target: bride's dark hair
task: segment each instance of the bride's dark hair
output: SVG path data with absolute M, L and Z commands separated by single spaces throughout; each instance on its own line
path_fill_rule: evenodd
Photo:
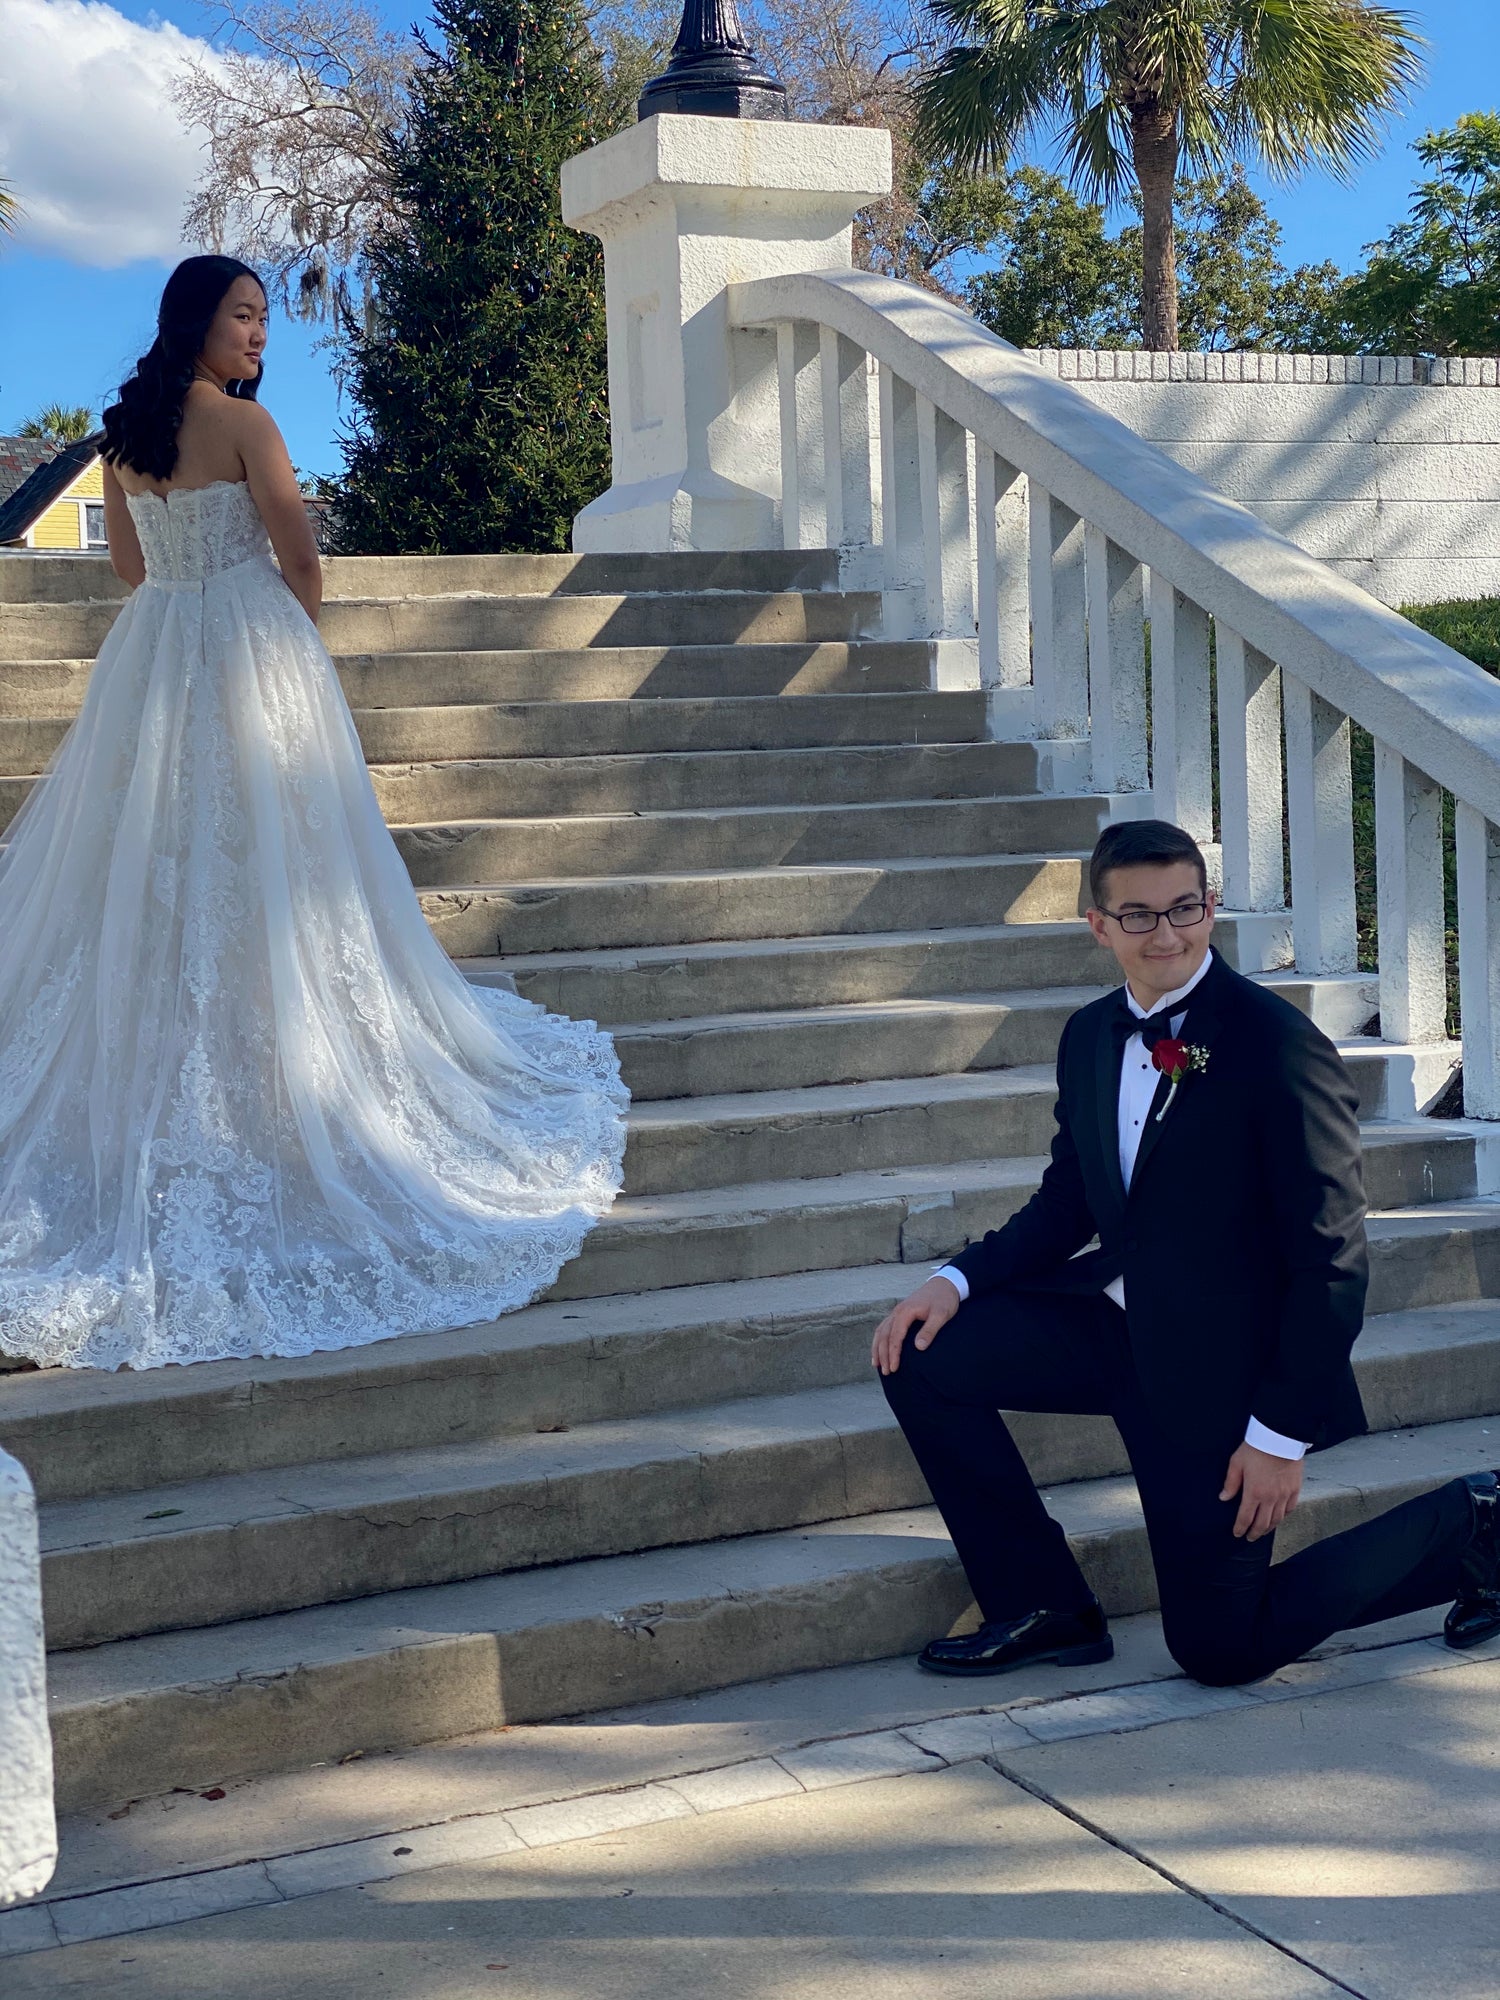
M 102 456 L 108 463 L 123 463 L 145 477 L 166 480 L 175 468 L 185 397 L 210 326 L 230 286 L 241 276 L 263 283 L 248 265 L 228 256 L 204 255 L 185 259 L 169 276 L 159 305 L 157 338 L 120 389 L 119 400 L 104 411 Z M 226 392 L 245 400 L 257 398 L 264 365 L 254 381 L 231 380 Z

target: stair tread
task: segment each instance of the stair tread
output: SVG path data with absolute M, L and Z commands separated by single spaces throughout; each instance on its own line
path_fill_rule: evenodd
M 693 1618 L 714 1605 L 770 1592 L 801 1596 L 851 1569 L 883 1570 L 955 1560 L 935 1508 L 854 1517 L 701 1544 L 690 1544 L 388 1593 L 207 1627 L 122 1640 L 51 1656 L 50 1703 L 54 1716 L 178 1688 L 198 1689 L 332 1669 L 380 1654 L 461 1643 L 467 1637 L 506 1638 L 537 1626 L 605 1622 L 646 1633 L 666 1622 Z M 1492 1462 L 1495 1430 L 1485 1418 L 1464 1420 L 1349 1440 L 1311 1462 L 1304 1506 L 1357 1488 L 1368 1498 L 1387 1490 L 1396 1498 L 1416 1484 L 1433 1485 Z M 1133 1483 L 1123 1476 L 1048 1489 L 1048 1507 L 1075 1539 L 1120 1535 L 1139 1524 Z
M 542 896 L 587 891 L 611 886 L 653 888 L 678 884 L 739 884 L 802 876 L 832 880 L 883 873 L 922 874 L 948 869 L 980 870 L 995 867 L 1036 866 L 1055 861 L 1088 861 L 1088 850 L 1056 848 L 1039 851 L 1022 850 L 950 856 L 897 856 L 847 861 L 795 861 L 784 864 L 747 868 L 704 868 L 647 874 L 640 873 L 516 878 L 448 886 L 428 893 L 457 894 L 511 893 Z
M 903 1078 L 653 1101 L 632 1106 L 628 1117 L 644 1128 L 690 1123 L 818 1117 L 846 1118 L 889 1107 L 1010 1097 L 1055 1089 L 1055 1072 L 1051 1065 L 1019 1065 L 997 1070 L 955 1072 L 932 1077 Z M 857 1016 L 865 1009 L 837 1008 L 807 1012 Z M 891 1003 L 870 1003 L 876 1011 L 890 1011 Z M 684 1024 L 667 1023 L 664 1028 L 680 1032 Z M 1060 989 L 1059 997 L 1073 998 L 1073 989 Z M 757 1022 L 767 1017 L 754 1014 L 743 1019 Z
M 504 818 L 499 816 L 414 822 L 390 821 L 391 829 L 409 833 L 458 832 L 493 826 L 576 827 L 590 824 L 615 825 L 622 822 L 705 821 L 796 815 L 837 815 L 889 813 L 905 808 L 1000 806 L 1027 806 L 1043 809 L 1094 804 L 1094 794 L 1048 793 L 989 793 L 950 798 L 915 797 L 875 800 L 832 800 L 810 803 L 705 807 Z M 1019 855 L 1005 854 L 995 857 L 1015 862 Z M 869 867 L 868 861 L 852 865 Z M 711 869 L 699 873 L 718 874 Z
M 798 1440 L 837 1438 L 852 1431 L 894 1430 L 895 1422 L 877 1380 L 870 1379 L 587 1422 L 556 1432 L 513 1433 L 159 1484 L 130 1494 L 48 1502 L 40 1508 L 43 1553 L 159 1540 L 256 1521 L 447 1500 L 672 1458 L 696 1459 Z M 1420 1357 L 1437 1363 L 1445 1353 L 1468 1346 L 1500 1346 L 1500 1301 L 1471 1301 L 1467 1310 L 1428 1307 L 1369 1320 L 1354 1351 L 1357 1367 L 1393 1357 Z M 886 1284 L 876 1288 L 871 1308 L 898 1293 L 885 1266 Z M 177 1510 L 168 1521 L 149 1518 L 168 1506 Z
M 531 953 L 454 961 L 463 973 L 480 982 L 495 974 L 571 970 L 624 971 L 642 968 L 840 952 L 853 953 L 956 943 L 1023 943 L 1040 938 L 1083 938 L 1089 933 L 1083 918 L 1046 920 L 1033 923 L 982 923 L 874 932 L 828 933 L 800 936 L 700 941 L 682 944 Z
M 772 1032 L 806 1025 L 869 1024 L 879 1021 L 997 1009 L 1042 1011 L 1066 1006 L 1071 1012 L 1110 989 L 1084 985 L 967 991 L 935 995 L 916 995 L 780 1009 L 758 1009 L 735 1013 L 695 1015 L 656 1021 L 621 1023 L 611 1030 L 616 1040 L 675 1039 L 687 1035 L 735 1030 Z M 947 1079 L 939 1077 L 911 1079 L 913 1085 L 932 1085 Z M 991 1077 L 1005 1072 L 976 1072 Z M 825 1088 L 865 1087 L 840 1085 Z

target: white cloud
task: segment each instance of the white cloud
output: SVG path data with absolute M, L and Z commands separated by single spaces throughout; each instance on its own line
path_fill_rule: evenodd
M 115 268 L 145 257 L 172 262 L 196 248 L 181 241 L 181 217 L 202 164 L 198 138 L 185 129 L 169 98 L 169 85 L 186 60 L 208 57 L 208 45 L 167 23 L 141 24 L 99 0 L 0 0 L 0 177 L 9 181 L 24 211 L 13 240 L 18 246 L 99 268 Z

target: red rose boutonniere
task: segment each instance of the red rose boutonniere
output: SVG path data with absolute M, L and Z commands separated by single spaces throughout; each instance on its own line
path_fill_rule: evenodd
M 1162 1039 L 1153 1046 L 1151 1056 L 1155 1069 L 1170 1078 L 1171 1086 L 1166 1100 L 1156 1115 L 1156 1122 L 1161 1122 L 1172 1105 L 1179 1085 L 1184 1075 L 1204 1072 L 1207 1067 L 1210 1052 L 1206 1047 L 1189 1044 L 1177 1039 Z

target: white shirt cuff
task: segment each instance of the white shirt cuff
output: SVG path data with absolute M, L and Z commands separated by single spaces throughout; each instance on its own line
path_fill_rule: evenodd
M 961 1303 L 967 1301 L 970 1295 L 970 1288 L 967 1280 L 961 1270 L 952 1265 L 944 1265 L 933 1272 L 931 1276 L 944 1278 L 954 1285 L 959 1294 Z
M 1287 1459 L 1300 1460 L 1307 1452 L 1307 1444 L 1287 1437 L 1268 1428 L 1252 1415 L 1248 1420 L 1245 1437 L 1245 1443 L 1268 1454 Z

